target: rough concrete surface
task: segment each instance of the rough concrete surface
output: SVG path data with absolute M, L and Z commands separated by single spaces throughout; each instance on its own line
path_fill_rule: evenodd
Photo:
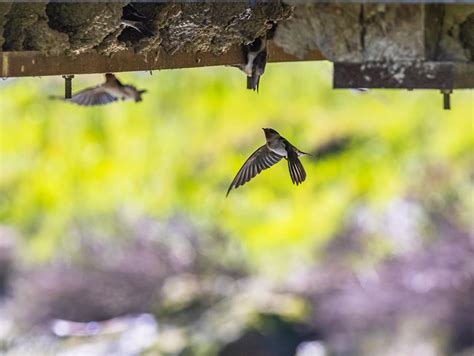
M 470 54 L 470 59 L 474 61 L 474 13 L 471 13 L 463 23 L 461 24 L 460 29 L 461 30 L 460 37 L 461 41 L 464 45 L 467 50 L 469 50 Z
M 280 23 L 275 34 L 275 42 L 287 52 L 302 57 L 308 50 L 319 49 L 327 59 L 338 62 L 430 60 L 436 59 L 441 60 L 466 61 L 472 59 L 473 54 L 474 22 L 474 5 L 406 4 L 345 4 L 322 4 L 296 5 L 293 18 Z
M 362 50 L 361 35 L 362 28 L 359 19 L 361 8 L 361 4 L 312 4 L 310 5 L 302 5 L 296 6 L 293 17 L 289 20 L 282 22 L 277 28 L 274 39 L 277 45 L 283 48 L 286 52 L 297 56 L 301 58 L 307 52 L 314 49 L 319 49 L 324 56 L 333 61 L 355 61 L 362 60 L 363 56 Z
M 415 4 L 408 6 L 402 5 L 367 4 L 363 6 L 362 22 L 364 29 L 363 43 L 364 49 L 364 59 L 372 61 L 393 60 L 413 60 L 425 58 L 425 42 L 424 5 Z
M 446 6 L 441 37 L 438 50 L 438 60 L 463 61 L 468 61 L 473 59 L 472 43 L 472 39 L 474 36 L 474 27 L 472 23 L 474 20 L 472 17 L 474 14 L 474 5 L 454 5 L 450 6 Z

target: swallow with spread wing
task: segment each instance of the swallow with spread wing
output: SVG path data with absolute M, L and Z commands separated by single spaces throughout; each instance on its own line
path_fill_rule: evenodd
M 123 7 L 123 13 L 121 19 L 121 24 L 125 26 L 125 27 L 129 27 L 134 29 L 144 35 L 150 37 L 155 36 L 155 33 L 148 28 L 145 23 L 149 19 L 142 14 L 131 4 L 127 4 L 127 5 Z
M 245 64 L 236 65 L 236 67 L 242 70 L 247 76 L 247 88 L 258 92 L 260 78 L 264 73 L 267 60 L 267 42 L 266 38 L 257 38 L 255 41 L 248 45 L 243 45 L 243 51 L 246 62 Z
M 298 156 L 309 155 L 309 154 L 301 151 L 294 146 L 276 131 L 270 128 L 263 128 L 265 134 L 266 144 L 257 149 L 247 160 L 238 172 L 236 176 L 230 185 L 227 192 L 227 196 L 233 188 L 237 188 L 245 184 L 261 172 L 277 163 L 283 158 L 287 159 L 288 163 L 289 171 L 292 182 L 297 185 L 301 184 L 306 178 L 306 173 Z
M 136 102 L 142 101 L 142 94 L 146 92 L 146 90 L 139 90 L 135 87 L 131 85 L 122 84 L 115 76 L 114 74 L 108 73 L 105 76 L 106 80 L 104 83 L 92 88 L 87 88 L 74 94 L 70 99 L 64 99 L 66 100 L 82 106 L 88 106 L 105 105 L 120 100 L 126 101 L 127 100 L 132 100 Z M 53 98 L 63 99 L 58 97 L 50 97 Z

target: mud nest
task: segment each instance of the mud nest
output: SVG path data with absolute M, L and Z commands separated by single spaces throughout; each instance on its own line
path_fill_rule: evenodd
M 264 4 L 251 8 L 243 4 L 192 4 L 166 4 L 140 3 L 134 4 L 135 8 L 147 17 L 146 25 L 155 35 L 147 37 L 134 29 L 121 24 L 123 8 L 128 3 L 51 3 L 0 3 L 0 45 L 3 51 L 39 51 L 50 55 L 67 54 L 75 55 L 87 52 L 94 52 L 108 55 L 117 52 L 131 49 L 140 53 L 165 51 L 171 54 L 179 50 L 190 52 L 210 52 L 217 55 L 226 52 L 232 45 L 247 43 L 266 33 L 272 24 L 291 17 L 292 6 L 273 4 Z

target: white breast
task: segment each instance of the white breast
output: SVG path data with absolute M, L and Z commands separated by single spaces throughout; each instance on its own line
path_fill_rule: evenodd
M 119 99 L 125 100 L 127 99 L 131 99 L 131 98 L 127 92 L 122 88 L 114 87 L 107 87 L 106 89 L 107 93 L 116 97 Z
M 268 146 L 270 150 L 271 151 L 281 156 L 287 157 L 287 153 L 286 149 L 284 145 L 281 141 L 277 141 L 275 142 L 268 145 Z

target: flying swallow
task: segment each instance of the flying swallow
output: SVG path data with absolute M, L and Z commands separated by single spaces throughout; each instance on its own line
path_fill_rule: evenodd
M 105 76 L 106 80 L 104 83 L 92 88 L 87 88 L 74 94 L 70 99 L 65 99 L 82 106 L 86 106 L 105 105 L 120 100 L 132 100 L 136 102 L 142 101 L 142 94 L 146 92 L 146 90 L 137 90 L 133 85 L 124 85 L 116 78 L 114 74 L 108 73 Z
M 134 29 L 144 35 L 150 37 L 156 34 L 148 28 L 144 23 L 149 19 L 142 14 L 131 4 L 127 4 L 127 5 L 123 7 L 123 12 L 121 20 L 121 24 L 126 27 L 130 27 Z
M 257 38 L 255 41 L 248 45 L 243 45 L 243 52 L 246 63 L 244 64 L 236 65 L 236 67 L 242 70 L 247 76 L 247 88 L 258 92 L 259 86 L 259 81 L 261 76 L 264 72 L 267 60 L 267 42 L 266 38 Z
M 263 170 L 269 168 L 284 158 L 288 161 L 289 172 L 293 184 L 299 185 L 306 179 L 306 173 L 303 166 L 298 157 L 304 155 L 310 155 L 301 151 L 294 146 L 276 131 L 270 128 L 263 128 L 265 135 L 266 143 L 255 151 L 247 160 L 238 172 L 228 189 L 226 196 L 230 193 L 231 190 L 245 184 L 253 178 Z

